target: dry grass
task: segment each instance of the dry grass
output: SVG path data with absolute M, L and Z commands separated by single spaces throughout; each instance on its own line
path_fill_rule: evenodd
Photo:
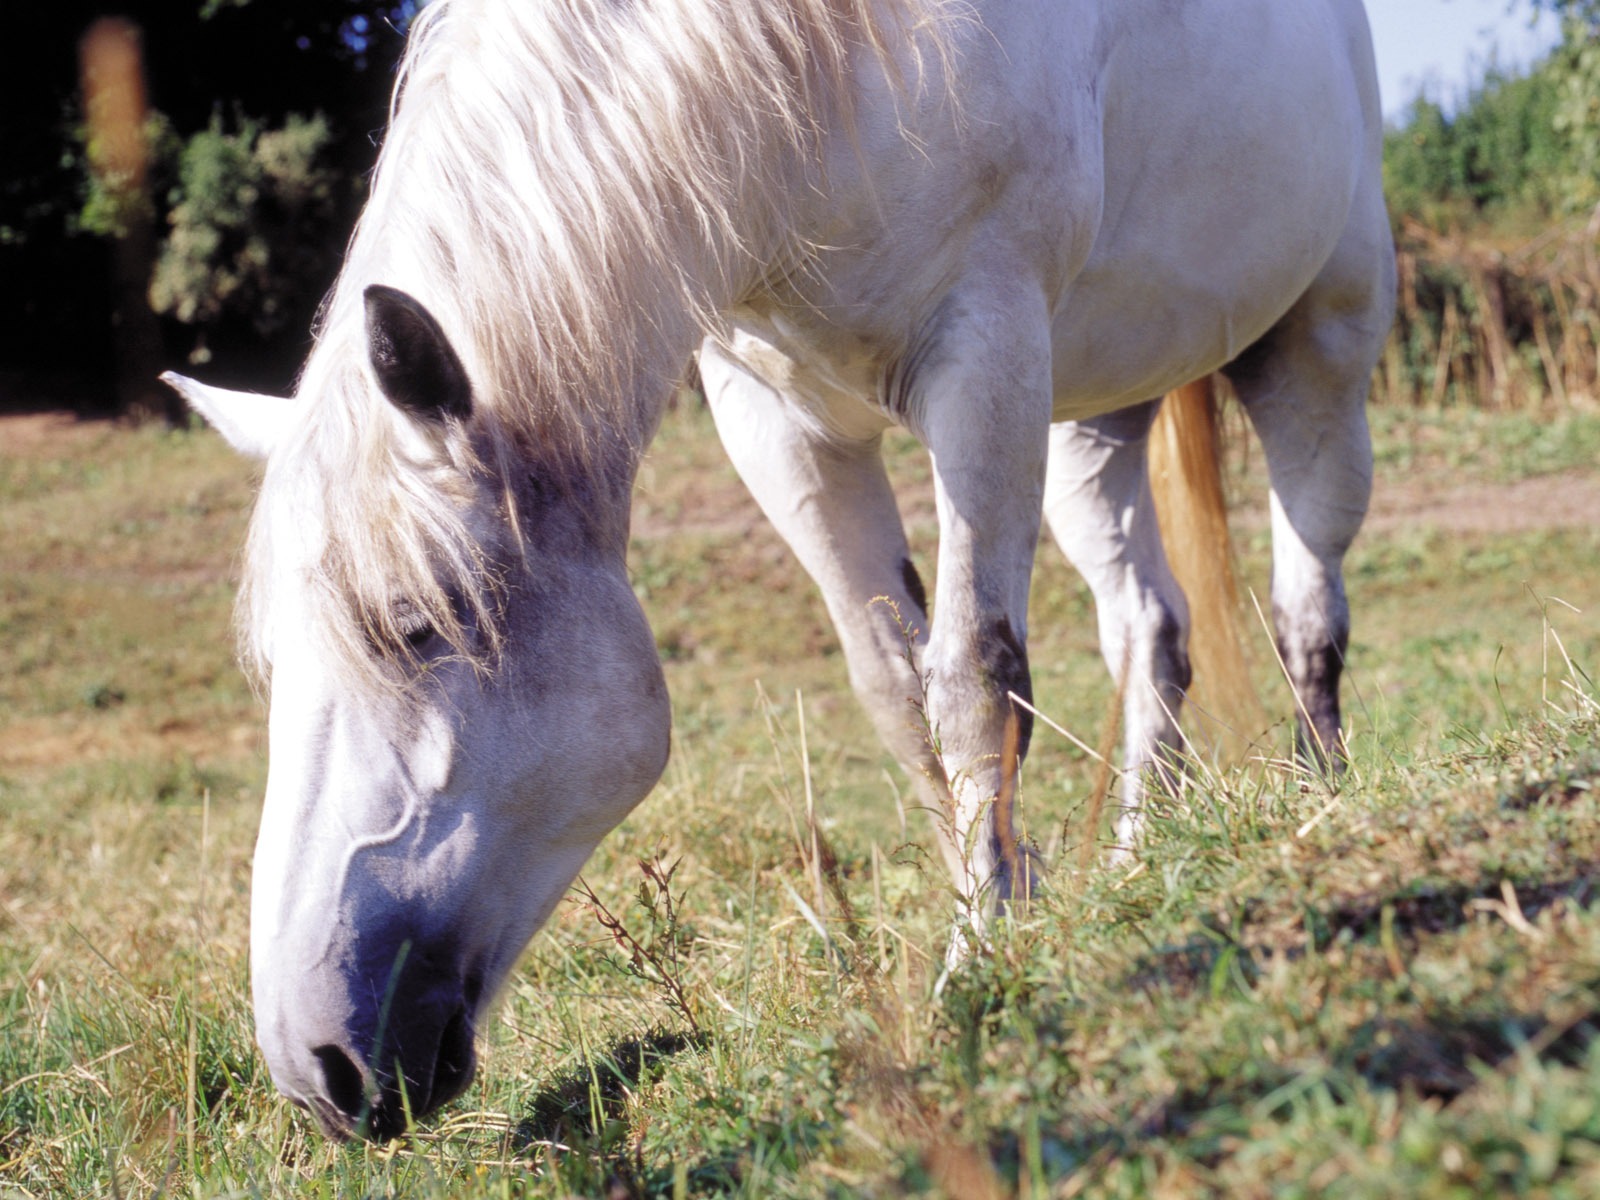
M 1069 742 L 1040 732 L 1022 780 L 1022 815 L 1054 870 L 1048 895 L 938 998 L 931 995 L 952 900 L 861 721 L 818 602 L 722 465 L 702 412 L 674 414 L 647 470 L 635 579 L 654 620 L 676 700 L 677 740 L 667 779 L 584 870 L 596 898 L 672 975 L 638 977 L 584 903 L 564 907 L 529 952 L 490 1031 L 481 1081 L 412 1141 L 386 1149 L 329 1146 L 275 1095 L 251 1043 L 245 972 L 248 861 L 262 776 L 260 708 L 230 663 L 228 582 L 250 480 L 211 437 L 84 426 L 51 429 L 28 444 L 0 435 L 0 1016 L 0 1195 L 840 1196 L 1591 1195 L 1600 1184 L 1600 1057 L 1591 1048 L 1600 978 L 1600 926 L 1592 910 L 1600 731 L 1567 666 L 1600 663 L 1595 528 L 1508 534 L 1397 524 L 1364 541 L 1353 558 L 1353 770 L 1338 794 L 1271 756 L 1289 743 L 1283 724 L 1263 732 L 1267 760 L 1215 774 L 1164 804 L 1133 870 L 1074 869 L 1095 769 Z M 1033 602 L 1035 696 L 1044 710 L 1093 744 L 1109 699 L 1084 592 L 1052 552 L 1043 554 Z M 1535 450 L 1513 424 L 1383 427 L 1379 461 L 1395 476 L 1498 488 L 1497 438 L 1532 468 L 1573 469 L 1564 446 Z M 1239 525 L 1244 583 L 1264 591 L 1264 544 L 1247 511 Z M 925 466 L 897 442 L 894 471 L 916 497 Z M 637 863 L 672 864 L 670 915 Z M 931 530 L 913 519 L 913 544 L 927 566 Z

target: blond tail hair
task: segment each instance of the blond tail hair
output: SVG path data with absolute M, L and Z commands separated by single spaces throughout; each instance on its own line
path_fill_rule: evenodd
M 1253 735 L 1265 726 L 1264 710 L 1251 678 L 1221 475 L 1221 435 L 1216 377 L 1208 376 L 1166 394 L 1149 439 L 1149 475 L 1161 533 L 1171 568 L 1187 599 L 1190 615 L 1189 651 L 1193 674 L 1190 723 L 1198 748 L 1219 747 L 1227 757 L 1239 757 Z

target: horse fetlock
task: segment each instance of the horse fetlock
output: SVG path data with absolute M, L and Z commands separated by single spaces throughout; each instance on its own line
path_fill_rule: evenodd
M 1013 841 L 1007 853 L 997 855 L 995 870 L 986 883 L 973 894 L 963 893 L 962 909 L 953 926 L 945 957 L 944 968 L 935 986 L 936 994 L 941 994 L 950 977 L 977 953 L 986 950 L 999 923 L 1028 904 L 1041 891 L 1045 874 L 1043 859 L 1034 848 L 1019 841 Z
M 1349 639 L 1349 620 L 1298 622 L 1282 609 L 1275 611 L 1278 653 L 1295 692 L 1297 715 L 1296 749 L 1301 760 L 1321 770 L 1340 770 L 1345 762 L 1339 693 Z
M 1018 834 L 1015 764 L 1011 764 L 1009 779 L 1003 769 L 1002 756 L 991 757 L 950 774 L 951 813 L 946 832 L 952 845 L 953 874 L 959 890 L 971 902 L 982 901 L 981 908 L 997 910 L 1031 894 L 1034 882 L 1043 875 L 1040 859 Z
M 1151 797 L 1175 797 L 1183 786 L 1185 769 L 1174 723 L 1171 737 L 1139 747 L 1130 744 L 1119 797 L 1120 811 L 1116 822 L 1114 842 L 1107 856 L 1109 865 L 1118 866 L 1128 862 L 1142 840 L 1148 817 L 1148 802 Z

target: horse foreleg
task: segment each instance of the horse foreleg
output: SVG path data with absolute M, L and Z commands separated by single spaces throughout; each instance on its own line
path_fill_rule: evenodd
M 1170 750 L 1179 744 L 1178 716 L 1191 675 L 1186 647 L 1189 610 L 1164 554 L 1148 480 L 1146 442 L 1159 402 L 1150 402 L 1081 422 L 1062 423 L 1052 427 L 1044 513 L 1059 547 L 1087 582 L 1095 598 L 1102 655 L 1123 696 L 1124 750 L 1120 816 L 1116 828 L 1117 854 L 1126 854 L 1136 843 L 1142 823 L 1144 791 L 1152 776 L 1163 777 L 1171 770 Z
M 723 445 L 755 500 L 818 585 L 841 642 L 855 692 L 886 745 L 910 774 L 923 806 L 942 813 L 950 802 L 916 705 L 922 703 L 918 661 L 927 640 L 927 597 L 910 555 L 897 505 L 883 466 L 878 438 L 851 439 L 824 432 L 815 420 L 710 342 L 701 352 L 700 372 Z
M 930 450 L 934 467 L 940 543 L 932 628 L 926 655 L 928 717 L 953 800 L 952 832 L 961 863 L 956 878 L 979 934 L 990 916 L 1032 889 L 1032 865 L 1012 825 L 1016 767 L 1026 752 L 1032 719 L 1009 695 L 1032 699 L 1026 646 L 1028 592 L 1041 517 L 1050 415 L 1049 325 L 1044 299 L 1009 278 L 985 286 L 981 280 L 948 299 L 925 344 L 914 353 L 901 393 L 907 420 Z

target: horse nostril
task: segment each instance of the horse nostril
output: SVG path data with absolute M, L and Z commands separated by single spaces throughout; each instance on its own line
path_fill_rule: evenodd
M 326 1044 L 313 1049 L 312 1053 L 321 1066 L 326 1097 L 353 1123 L 359 1119 L 368 1103 L 362 1072 L 343 1049 L 333 1044 Z
M 442 1031 L 428 1105 L 430 1109 L 445 1103 L 464 1092 L 471 1081 L 475 1067 L 474 1056 L 473 1032 L 467 1008 L 463 1007 L 455 1010 Z

